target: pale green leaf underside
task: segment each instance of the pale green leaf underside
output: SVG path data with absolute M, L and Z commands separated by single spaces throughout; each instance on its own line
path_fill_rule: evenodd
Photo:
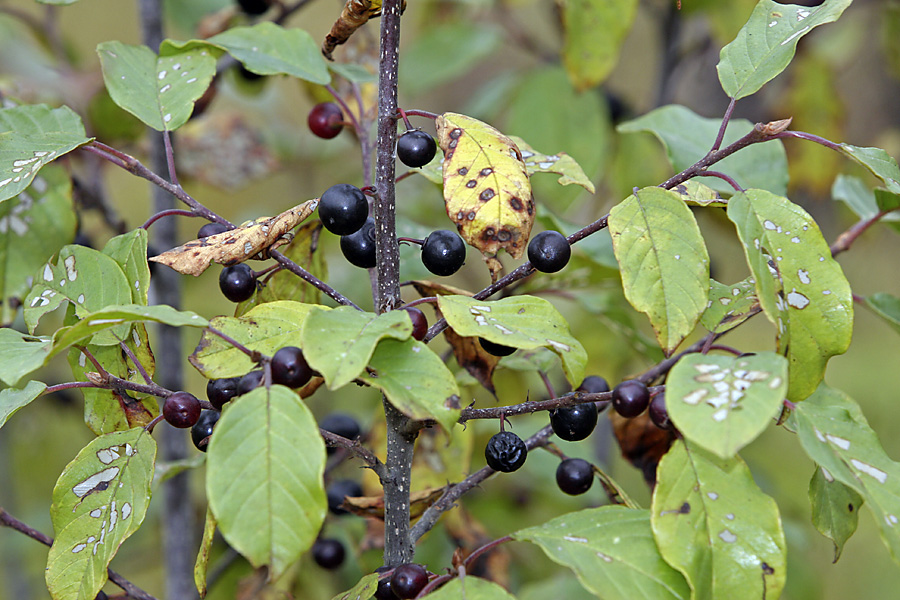
M 834 545 L 834 562 L 839 559 L 844 545 L 857 529 L 859 510 L 865 500 L 853 489 L 834 479 L 830 474 L 826 477 L 825 472 L 822 468 L 817 466 L 809 485 L 809 496 L 812 512 L 812 523 L 820 533 L 833 541 Z
M 19 389 L 10 387 L 0 391 L 0 427 L 2 427 L 12 415 L 38 397 L 46 388 L 46 384 L 36 381 L 29 381 L 24 388 Z
M 39 337 L 23 334 L 11 328 L 0 328 L 0 379 L 6 385 L 15 386 L 21 378 L 42 366 L 52 347 L 52 341 L 47 337 Z
M 469 576 L 455 578 L 435 592 L 428 595 L 428 599 L 437 600 L 515 600 L 514 596 L 510 595 L 503 587 L 490 581 L 469 575 Z
M 850 157 L 867 168 L 876 176 L 882 180 L 889 191 L 900 194 L 900 168 L 894 158 L 881 148 L 852 146 L 848 144 L 841 144 L 842 150 Z
M 887 293 L 876 293 L 866 298 L 866 305 L 895 329 L 900 334 L 900 298 Z

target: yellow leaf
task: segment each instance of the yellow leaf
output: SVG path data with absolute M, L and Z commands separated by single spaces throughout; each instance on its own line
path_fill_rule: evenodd
M 436 119 L 438 142 L 445 155 L 443 170 L 444 196 L 448 216 L 453 220 L 465 241 L 486 254 L 496 254 L 502 248 L 515 258 L 520 258 L 526 249 L 534 219 L 535 210 L 532 191 L 525 164 L 520 151 L 511 139 L 485 123 L 460 114 L 446 113 Z

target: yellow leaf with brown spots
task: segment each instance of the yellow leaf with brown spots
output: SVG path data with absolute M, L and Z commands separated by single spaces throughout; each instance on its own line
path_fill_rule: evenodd
M 520 258 L 526 249 L 534 219 L 535 210 L 531 186 L 521 152 L 511 139 L 489 125 L 467 116 L 453 113 L 445 113 L 436 119 L 438 142 L 444 153 L 443 178 L 446 210 L 466 242 L 486 254 L 496 254 L 502 248 L 515 258 Z
M 228 266 L 242 262 L 255 257 L 263 251 L 288 243 L 290 239 L 283 236 L 309 216 L 317 207 L 319 200 L 313 199 L 286 211 L 274 217 L 261 218 L 233 230 L 192 241 L 148 259 L 166 265 L 183 274 L 198 276 L 206 270 L 212 262 Z

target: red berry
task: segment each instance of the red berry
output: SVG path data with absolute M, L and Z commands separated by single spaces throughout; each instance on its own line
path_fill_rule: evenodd
M 337 136 L 343 128 L 344 117 L 340 107 L 336 104 L 332 102 L 328 102 L 318 104 L 312 108 L 308 116 L 308 125 L 312 133 L 317 136 L 324 139 L 331 139 Z
M 193 395 L 183 391 L 179 391 L 166 398 L 163 408 L 163 416 L 168 423 L 178 428 L 187 428 L 191 427 L 198 421 L 201 411 L 200 401 Z

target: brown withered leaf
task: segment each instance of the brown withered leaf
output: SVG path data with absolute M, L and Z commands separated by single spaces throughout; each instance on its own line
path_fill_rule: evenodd
M 149 259 L 166 265 L 183 274 L 198 276 L 206 270 L 212 262 L 228 266 L 253 258 L 265 250 L 282 245 L 291 241 L 286 237 L 282 237 L 311 214 L 318 206 L 318 199 L 312 199 L 274 217 L 259 219 L 239 228 L 190 242 Z
M 345 497 L 341 507 L 350 512 L 359 516 L 380 518 L 384 519 L 384 497 L 382 495 L 369 497 Z M 411 492 L 410 497 L 410 518 L 418 518 L 429 507 L 443 495 L 445 488 L 429 488 Z
M 668 451 L 675 438 L 674 432 L 660 429 L 653 424 L 646 411 L 641 415 L 632 419 L 626 419 L 613 411 L 609 411 L 614 433 L 622 451 L 623 456 L 642 472 L 649 485 L 655 485 L 656 475 L 656 468 L 663 455 Z
M 338 19 L 333 25 L 322 46 L 322 54 L 329 60 L 333 60 L 332 55 L 337 46 L 345 43 L 353 33 L 370 19 L 381 15 L 382 5 L 382 0 L 347 0 Z M 405 10 L 407 1 L 403 0 L 401 7 L 401 11 Z

